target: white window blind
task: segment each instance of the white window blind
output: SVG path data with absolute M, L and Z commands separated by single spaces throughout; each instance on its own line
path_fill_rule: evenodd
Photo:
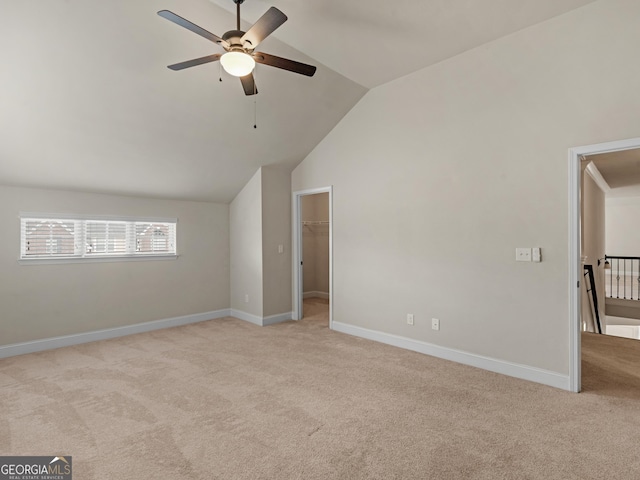
M 123 255 L 132 253 L 130 248 L 127 248 L 127 222 L 85 221 L 85 246 L 87 255 Z
M 156 253 L 168 253 L 175 249 L 175 224 L 163 223 L 136 223 L 135 227 L 136 251 L 141 254 Z
M 22 219 L 22 257 L 37 256 L 45 256 L 49 257 L 64 256 L 72 256 L 76 255 L 76 243 L 77 227 L 76 223 L 72 220 L 38 219 Z
M 71 218 L 39 217 L 22 214 L 21 219 L 21 246 L 20 259 L 64 259 L 148 257 L 159 256 L 175 256 L 177 252 L 176 247 L 176 230 L 177 220 L 165 221 L 150 221 L 134 219 Z

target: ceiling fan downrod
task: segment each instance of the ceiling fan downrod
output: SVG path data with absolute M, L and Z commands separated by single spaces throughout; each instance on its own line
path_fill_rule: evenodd
M 243 0 L 233 0 L 235 4 L 236 2 L 237 8 L 237 29 L 239 32 L 240 28 L 240 5 L 245 1 Z

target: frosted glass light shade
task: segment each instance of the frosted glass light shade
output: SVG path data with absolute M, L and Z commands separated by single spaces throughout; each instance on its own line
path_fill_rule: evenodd
M 247 75 L 252 72 L 255 66 L 255 61 L 251 56 L 242 52 L 233 51 L 223 54 L 220 60 L 221 63 L 226 72 L 233 76 L 240 77 Z

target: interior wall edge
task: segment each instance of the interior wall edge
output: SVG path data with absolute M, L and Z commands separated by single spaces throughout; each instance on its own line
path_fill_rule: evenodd
M 286 312 L 269 316 L 263 317 L 245 312 L 241 310 L 235 309 L 231 309 L 230 314 L 233 317 L 253 324 L 259 326 L 267 326 L 287 321 L 292 319 L 292 312 Z

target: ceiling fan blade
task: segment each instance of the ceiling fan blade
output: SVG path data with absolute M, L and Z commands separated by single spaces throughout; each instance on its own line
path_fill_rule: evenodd
M 158 15 L 197 34 L 207 39 L 224 47 L 229 47 L 228 42 L 208 31 L 200 27 L 178 15 L 168 10 L 160 10 Z
M 261 52 L 257 52 L 253 54 L 254 60 L 259 63 L 290 71 L 296 73 L 308 76 L 310 77 L 314 75 L 316 71 L 316 67 L 314 66 L 283 58 Z
M 272 33 L 287 20 L 287 16 L 277 8 L 271 7 L 263 16 L 259 18 L 249 30 L 245 33 L 241 39 L 243 45 L 247 42 L 251 45 L 245 45 L 245 47 L 251 50 L 256 48 L 260 42 L 261 42 Z
M 198 58 L 174 64 L 168 66 L 169 69 L 176 71 L 199 65 L 212 62 L 218 61 L 222 55 L 220 54 L 214 54 L 207 56 Z
M 240 78 L 245 94 L 246 95 L 253 95 L 258 93 L 254 77 L 252 73 L 247 75 Z

